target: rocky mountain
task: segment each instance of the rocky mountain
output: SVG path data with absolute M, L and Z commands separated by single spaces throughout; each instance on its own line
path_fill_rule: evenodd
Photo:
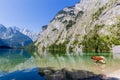
M 38 34 L 34 32 L 24 28 L 22 29 L 15 26 L 13 26 L 11 27 L 15 30 L 21 31 L 20 32 L 27 36 L 29 36 L 29 38 L 31 38 L 34 42 L 37 38 Z
M 33 42 L 30 38 L 19 31 L 15 29 L 11 28 L 13 27 L 6 28 L 4 25 L 0 24 L 0 46 L 5 46 L 14 47 L 18 47 L 25 46 Z
M 38 47 L 38 51 L 47 50 L 64 50 L 67 52 L 80 52 L 84 51 L 91 52 L 91 51 L 96 52 L 110 52 L 113 45 L 120 45 L 120 0 L 80 0 L 80 2 L 71 7 L 67 7 L 57 13 L 53 20 L 48 24 L 46 29 L 44 31 L 40 32 L 39 38 L 38 38 L 36 43 L 34 44 Z

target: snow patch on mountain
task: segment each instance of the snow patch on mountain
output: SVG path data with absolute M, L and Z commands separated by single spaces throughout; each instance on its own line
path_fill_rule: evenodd
M 38 34 L 25 28 L 23 28 L 23 29 L 15 26 L 11 27 L 14 28 L 12 29 L 16 31 L 17 29 L 19 31 L 30 38 L 34 41 L 37 39 Z

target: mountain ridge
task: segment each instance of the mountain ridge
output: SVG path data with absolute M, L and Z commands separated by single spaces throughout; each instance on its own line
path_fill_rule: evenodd
M 14 29 L 11 27 L 7 28 L 3 25 L 1 23 L 0 28 L 0 33 L 1 31 L 0 36 L 0 46 L 4 46 L 15 47 L 20 47 L 25 46 L 33 42 L 30 38 L 22 33 L 16 29 Z
M 37 38 L 38 34 L 25 28 L 21 28 L 14 26 L 12 26 L 10 27 L 14 29 L 12 30 L 17 30 L 24 34 L 25 35 L 30 37 L 28 38 L 31 38 L 34 42 Z
M 35 44 L 38 48 L 38 53 L 39 51 L 48 50 L 64 50 L 68 53 L 72 51 L 73 52 L 79 52 L 83 51 L 90 52 L 110 52 L 112 47 L 112 45 L 120 45 L 119 35 L 120 33 L 119 34 L 120 27 L 119 29 L 120 17 L 120 1 L 118 0 L 81 0 L 79 4 L 78 2 L 75 6 L 65 8 L 59 12 L 58 13 L 54 18 L 48 25 L 46 29 L 44 31 L 40 32 L 39 38 L 37 40 Z M 117 33 L 114 33 L 115 32 Z

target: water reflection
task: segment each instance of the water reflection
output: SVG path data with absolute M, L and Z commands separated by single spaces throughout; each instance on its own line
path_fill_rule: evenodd
M 28 65 L 28 64 L 34 62 L 30 60 L 32 60 L 32 59 L 31 55 L 27 52 L 23 50 L 17 49 L 0 49 L 0 71 L 10 72 L 11 71 L 19 70 L 27 68 L 29 68 L 25 66 Z
M 47 52 L 47 51 L 42 53 L 38 53 L 34 52 L 34 56 L 32 56 L 27 52 L 23 50 L 4 49 L 3 49 L 1 50 L 0 51 L 0 71 L 3 72 L 10 72 L 14 71 L 19 70 L 30 68 L 37 67 L 51 67 L 55 69 L 68 68 L 66 69 L 72 70 L 70 69 L 84 70 L 91 71 L 98 74 L 107 74 L 113 72 L 114 72 L 120 69 L 120 54 L 104 53 L 97 53 L 99 54 L 93 53 L 79 53 L 75 54 L 77 53 L 72 53 L 66 54 L 63 52 L 53 52 L 55 53 Z M 101 55 L 105 57 L 106 59 L 106 64 L 95 63 L 90 57 L 94 55 Z
M 113 53 L 113 58 L 116 59 L 120 59 L 120 53 Z
M 117 70 L 120 69 L 120 58 L 118 59 L 114 58 L 114 54 L 108 53 L 98 53 L 100 54 L 92 53 L 84 53 L 83 55 L 79 54 L 74 54 L 76 53 L 70 54 L 64 54 L 60 55 L 59 53 L 54 53 L 54 56 L 53 53 L 47 52 L 47 54 L 44 53 L 44 55 L 35 53 L 35 61 L 34 61 L 37 66 L 40 67 L 52 67 L 56 69 L 66 68 L 71 70 L 72 69 L 86 70 L 91 71 L 98 74 L 107 74 Z M 92 61 L 90 57 L 94 55 L 103 55 L 106 59 L 106 64 L 94 63 L 96 62 Z

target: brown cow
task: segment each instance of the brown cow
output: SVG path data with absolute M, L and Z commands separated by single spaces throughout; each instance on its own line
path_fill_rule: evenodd
M 96 63 L 100 62 L 101 63 L 106 63 L 105 60 L 106 59 L 102 56 L 92 56 L 91 59 L 94 59 L 92 60 L 96 61 Z

